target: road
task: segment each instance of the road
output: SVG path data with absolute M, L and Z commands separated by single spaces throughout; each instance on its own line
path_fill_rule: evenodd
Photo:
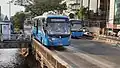
M 72 39 L 71 41 L 71 45 L 69 46 L 64 47 L 67 49 L 63 51 L 60 51 L 56 50 L 55 53 L 59 55 L 62 59 L 69 63 L 73 68 L 120 68 L 120 48 L 116 48 L 111 46 L 108 44 L 103 43 L 90 40 L 84 39 Z
M 71 45 L 69 46 L 64 47 L 66 48 L 66 49 L 62 51 L 57 51 L 59 50 L 52 51 L 56 54 L 61 58 L 64 60 L 74 68 L 120 68 L 120 57 L 119 59 L 120 55 L 120 48 L 112 47 L 111 45 L 104 43 L 91 40 L 85 39 L 72 39 L 71 41 Z M 29 29 L 29 32 L 25 32 L 25 33 L 29 33 L 31 32 Z M 30 27 L 25 27 L 28 28 L 30 29 Z M 28 30 L 27 28 L 26 30 Z

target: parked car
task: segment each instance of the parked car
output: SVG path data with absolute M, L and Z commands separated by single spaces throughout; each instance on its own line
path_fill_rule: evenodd
M 84 27 L 82 28 L 83 32 L 88 32 L 90 31 L 86 28 Z
M 87 36 L 91 37 L 94 36 L 94 33 L 89 31 L 87 28 L 83 27 L 82 29 L 84 33 L 83 35 L 89 37 Z
M 117 33 L 113 32 L 112 30 L 108 30 L 107 33 L 107 35 L 112 36 L 116 36 Z

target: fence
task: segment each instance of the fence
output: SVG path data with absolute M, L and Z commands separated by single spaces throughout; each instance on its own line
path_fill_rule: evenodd
M 41 63 L 41 67 L 44 68 L 44 64 L 49 68 L 71 68 L 68 64 L 61 59 L 55 54 L 53 53 L 48 49 L 41 44 L 37 41 L 34 39 L 33 40 L 34 49 L 35 49 L 37 54 L 37 58 L 40 62 Z
M 31 41 L 31 35 L 29 34 L 1 34 L 0 37 L 0 41 Z
M 113 44 L 120 44 L 120 38 L 116 37 L 107 36 L 101 35 L 100 35 L 96 37 L 95 40 L 99 40 L 106 43 Z

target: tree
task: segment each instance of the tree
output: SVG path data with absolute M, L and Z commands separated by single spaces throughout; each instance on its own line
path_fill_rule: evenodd
M 34 16 L 37 15 L 41 15 L 45 12 L 55 10 L 59 10 L 60 11 L 68 9 L 66 7 L 66 3 L 61 4 L 59 3 L 63 0 L 34 0 L 34 5 L 31 5 L 26 7 L 26 11 L 32 11 L 32 15 Z
M 74 14 L 72 13 L 69 14 L 70 19 L 74 18 Z
M 86 7 L 82 6 L 78 11 L 77 9 L 76 15 L 77 15 L 79 19 L 83 19 L 83 20 L 88 18 L 88 7 Z
M 13 21 L 14 27 L 19 29 L 23 29 L 23 26 L 25 18 L 25 14 L 22 12 L 17 12 L 13 17 Z

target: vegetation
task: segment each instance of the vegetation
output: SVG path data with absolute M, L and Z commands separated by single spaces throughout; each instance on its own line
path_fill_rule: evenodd
M 23 29 L 23 26 L 25 18 L 25 14 L 22 12 L 18 12 L 13 16 L 13 20 L 14 28 L 18 29 L 16 30 Z
M 63 0 L 34 0 L 34 5 L 26 6 L 26 11 L 29 12 L 27 11 L 32 11 L 32 15 L 35 16 L 36 15 L 40 15 L 44 13 L 45 12 L 49 11 L 56 10 L 60 11 L 68 9 L 66 7 L 66 3 L 61 4 L 59 3 Z
M 60 4 L 62 1 L 63 0 L 34 0 L 34 5 L 28 5 L 30 6 L 20 4 L 22 5 L 20 6 L 24 6 L 26 8 L 25 12 L 27 12 L 31 11 L 30 17 L 31 15 L 31 17 L 34 16 L 32 17 L 37 16 L 43 14 L 43 13 L 48 11 L 57 10 L 61 12 L 62 10 L 66 10 L 67 8 L 66 7 L 66 3 Z M 27 15 L 22 12 L 18 12 L 12 17 L 14 26 L 17 30 L 22 29 L 23 29 L 24 19 L 25 21 L 25 18 L 29 15 Z
M 70 19 L 74 18 L 74 14 L 72 13 L 69 14 Z
M 76 14 L 79 19 L 83 19 L 83 20 L 88 18 L 88 8 L 83 6 L 78 10 L 77 10 Z

